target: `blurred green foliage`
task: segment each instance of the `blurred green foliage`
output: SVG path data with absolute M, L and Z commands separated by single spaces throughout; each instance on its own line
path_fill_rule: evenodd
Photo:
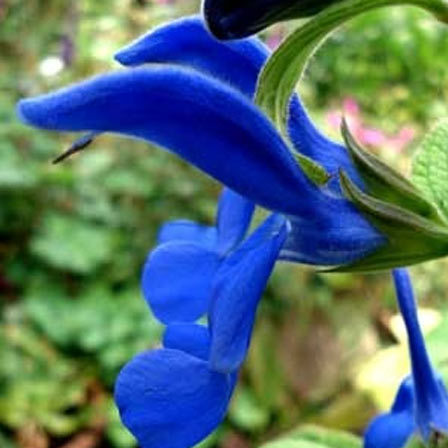
M 291 432 L 286 436 L 276 441 L 268 443 L 261 448 L 362 448 L 362 444 L 361 439 L 341 431 L 324 429 L 310 425 L 310 426 L 299 427 L 299 428 Z
M 405 123 L 427 126 L 435 120 L 448 115 L 448 87 L 446 83 L 447 68 L 445 55 L 448 51 L 448 42 L 444 25 L 437 23 L 428 15 L 413 7 L 394 7 L 371 12 L 353 21 L 335 34 L 316 55 L 316 61 L 309 70 L 308 77 L 314 97 L 320 106 L 324 106 L 336 98 L 351 96 L 356 98 L 363 106 L 364 112 L 371 114 L 377 123 L 386 129 Z
M 114 379 L 123 364 L 139 351 L 158 345 L 161 328 L 149 313 L 139 291 L 139 273 L 146 254 L 153 245 L 158 227 L 167 219 L 188 218 L 211 224 L 220 186 L 170 154 L 145 144 L 103 135 L 83 155 L 56 167 L 49 162 L 75 138 L 28 129 L 17 121 L 13 107 L 18 98 L 46 91 L 98 72 L 116 68 L 111 57 L 118 48 L 159 22 L 198 10 L 197 0 L 171 2 L 123 1 L 4 0 L 0 2 L 0 307 L 0 446 L 23 448 L 132 447 L 136 444 L 120 423 L 111 397 Z M 393 328 L 391 317 L 396 311 L 389 276 L 320 275 L 307 268 L 280 264 L 271 281 L 259 313 L 251 350 L 226 422 L 202 447 L 243 448 L 259 446 L 271 439 L 266 448 L 333 448 L 332 436 L 296 425 L 315 424 L 360 433 L 372 415 L 388 406 L 401 376 L 407 373 L 406 348 L 400 332 Z M 405 123 L 420 131 L 436 118 L 447 114 L 446 55 L 448 41 L 440 28 L 416 9 L 396 9 L 367 14 L 337 33 L 318 53 L 301 88 L 311 112 L 323 122 L 324 113 L 349 95 L 358 99 L 367 121 L 392 132 Z M 448 380 L 448 313 L 443 307 L 446 289 L 445 262 L 436 262 L 415 269 L 417 287 L 427 306 L 437 309 L 427 323 L 432 354 Z M 409 166 L 410 150 L 391 157 L 402 168 Z M 349 448 L 360 446 L 356 438 L 343 434 Z M 282 25 L 267 33 L 268 38 L 282 29 Z

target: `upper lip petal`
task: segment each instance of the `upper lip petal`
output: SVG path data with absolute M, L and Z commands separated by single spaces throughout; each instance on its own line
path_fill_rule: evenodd
M 319 193 L 300 170 L 285 143 L 267 118 L 241 93 L 213 78 L 183 67 L 166 65 L 149 65 L 142 67 L 106 74 L 47 95 L 21 101 L 18 106 L 18 115 L 26 122 L 40 128 L 63 131 L 114 132 L 145 139 L 171 150 L 230 187 L 258 203 L 271 209 L 294 214 L 312 213 L 314 207 L 312 201 Z M 301 197 L 297 196 L 299 191 L 305 194 Z

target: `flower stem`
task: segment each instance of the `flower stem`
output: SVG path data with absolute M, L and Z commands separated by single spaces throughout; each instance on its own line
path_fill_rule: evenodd
M 407 269 L 394 269 L 393 275 L 398 303 L 407 331 L 410 356 L 411 360 L 413 381 L 417 405 L 417 409 L 430 409 L 431 403 L 440 393 L 440 389 L 426 348 L 423 334 L 418 320 L 417 307 L 409 273 Z
M 380 7 L 402 5 L 411 5 L 419 7 L 431 13 L 440 21 L 448 24 L 448 0 L 345 0 L 336 3 L 315 16 L 304 25 L 290 35 L 271 56 L 260 75 L 255 101 L 270 118 L 285 137 L 287 136 L 287 120 L 288 106 L 291 95 L 300 79 L 309 59 L 317 48 L 326 38 L 330 34 L 341 25 L 352 18 L 363 13 Z

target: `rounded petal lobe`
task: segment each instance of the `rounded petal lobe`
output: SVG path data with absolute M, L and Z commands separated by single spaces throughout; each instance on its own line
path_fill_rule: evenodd
M 218 239 L 218 253 L 225 254 L 234 248 L 237 244 L 241 242 L 245 235 L 250 225 L 255 206 L 253 202 L 225 187 L 222 193 L 219 202 L 217 217 Z
M 408 440 L 416 429 L 412 413 L 406 412 L 401 412 L 397 413 L 388 413 L 380 415 L 373 420 L 368 427 L 364 436 L 364 448 L 404 448 Z
M 202 325 L 194 324 L 171 324 L 166 329 L 163 338 L 163 344 L 165 348 L 180 350 L 205 361 L 208 361 L 210 350 L 210 336 L 208 328 Z
M 283 140 L 268 119 L 242 94 L 216 80 L 181 67 L 151 65 L 104 75 L 48 95 L 21 101 L 18 106 L 18 114 L 26 123 L 42 128 L 63 131 L 113 132 L 144 139 L 169 149 L 229 187 L 257 203 L 270 209 L 295 214 L 310 213 L 314 210 L 313 200 L 321 193 L 302 173 Z
M 404 447 L 411 436 L 416 430 L 416 424 L 414 416 L 414 408 L 415 404 L 413 378 L 409 376 L 403 380 L 399 388 L 390 412 L 382 414 L 372 420 L 366 430 L 364 437 L 364 448 L 400 448 Z
M 162 349 L 142 353 L 129 362 L 119 374 L 115 387 L 115 398 L 122 421 L 137 439 L 142 448 L 184 448 L 191 447 L 202 440 L 218 426 L 225 415 L 233 389 L 234 380 L 230 376 L 211 371 L 206 362 L 178 350 Z
M 194 244 L 185 242 L 171 242 L 160 246 L 150 253 L 143 269 L 142 282 L 142 289 L 145 299 L 156 317 L 165 324 L 187 322 L 192 322 L 198 319 L 207 311 L 210 297 L 212 280 L 219 265 L 219 260 L 216 253 Z
M 210 366 L 214 370 L 225 373 L 236 372 L 244 361 L 249 345 L 257 307 L 286 235 L 286 228 L 283 218 L 272 214 L 235 252 L 225 259 L 218 272 L 213 287 L 212 299 L 210 315 L 211 341 Z
M 186 220 L 176 220 L 164 223 L 158 234 L 157 243 L 160 245 L 169 242 L 177 241 L 190 242 L 210 250 L 214 250 L 217 246 L 217 232 L 216 227 L 200 225 L 192 221 Z

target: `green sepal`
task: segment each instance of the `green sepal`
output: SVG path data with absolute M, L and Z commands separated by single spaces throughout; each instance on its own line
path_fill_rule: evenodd
M 295 152 L 293 154 L 296 160 L 304 173 L 312 182 L 318 186 L 322 186 L 326 184 L 329 180 L 331 176 L 330 175 L 323 166 L 316 162 L 312 159 L 302 154 Z
M 328 270 L 328 272 L 360 272 L 384 270 L 402 266 L 406 266 L 441 257 L 448 255 L 448 228 L 416 214 L 397 205 L 386 202 L 361 191 L 350 179 L 344 171 L 340 171 L 340 180 L 342 189 L 346 197 L 354 203 L 357 207 L 367 218 L 387 239 L 386 244 L 364 258 L 353 263 Z
M 444 220 L 436 206 L 427 200 L 419 190 L 408 180 L 399 173 L 381 161 L 378 157 L 364 149 L 354 138 L 351 133 L 345 120 L 343 120 L 341 127 L 341 132 L 347 147 L 356 166 L 366 186 L 367 192 L 373 197 L 398 206 L 415 213 L 436 223 L 445 224 Z

